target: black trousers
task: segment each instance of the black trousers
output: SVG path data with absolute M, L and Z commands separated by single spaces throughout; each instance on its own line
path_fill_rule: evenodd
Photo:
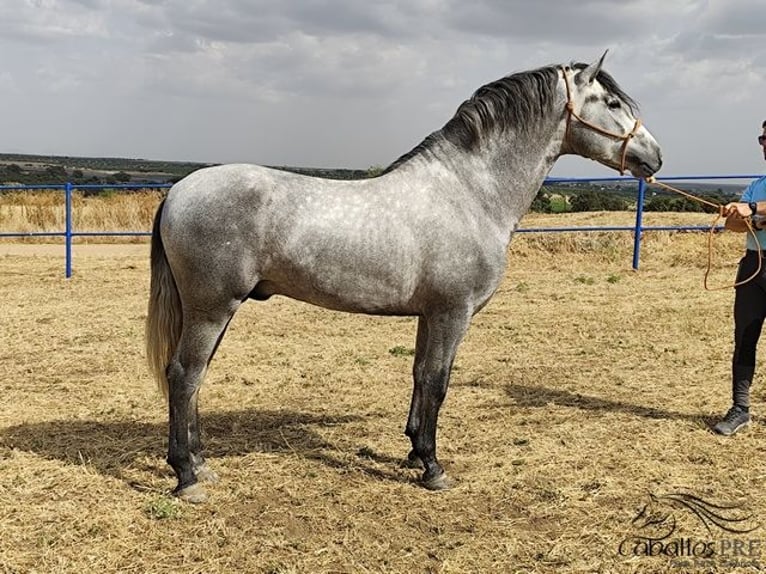
M 756 355 L 756 349 L 766 314 L 766 260 L 764 260 L 761 271 L 758 276 L 745 284 L 736 288 L 734 304 L 734 334 L 735 346 L 732 361 L 732 381 L 735 386 L 738 381 L 752 381 L 755 369 Z M 759 252 L 748 250 L 740 262 L 737 275 L 737 282 L 742 281 L 753 275 L 758 267 Z

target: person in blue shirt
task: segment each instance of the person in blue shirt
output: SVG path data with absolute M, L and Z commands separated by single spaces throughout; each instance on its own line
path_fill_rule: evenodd
M 758 276 L 735 288 L 734 305 L 734 350 L 732 360 L 732 406 L 725 415 L 713 428 L 716 433 L 730 436 L 750 423 L 750 389 L 755 371 L 756 349 L 766 314 L 766 216 L 766 177 L 761 177 L 750 184 L 744 191 L 739 202 L 730 203 L 724 207 L 726 229 L 737 232 L 748 232 L 748 219 L 756 230 L 757 243 L 751 232 L 747 234 L 745 256 L 740 260 L 736 283 L 744 281 L 758 270 L 759 258 L 764 259 Z M 766 160 L 766 120 L 762 124 L 762 134 L 757 138 Z

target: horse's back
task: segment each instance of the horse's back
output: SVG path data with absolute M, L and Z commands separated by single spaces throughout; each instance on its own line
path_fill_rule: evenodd
M 174 273 L 185 276 L 180 281 L 195 284 L 196 290 L 241 299 L 249 295 L 261 299 L 277 293 L 325 307 L 349 311 L 389 314 L 420 314 L 427 300 L 464 299 L 477 291 L 476 283 L 488 282 L 477 290 L 489 293 L 500 278 L 499 262 L 504 256 L 503 246 L 498 250 L 477 238 L 478 231 L 468 229 L 455 202 L 438 201 L 431 189 L 398 174 L 368 180 L 342 181 L 314 178 L 253 165 L 235 164 L 198 170 L 174 186 L 168 194 L 162 225 L 162 233 Z
M 208 292 L 233 288 L 238 298 L 251 294 L 257 297 L 281 294 L 327 307 L 384 312 L 411 297 L 415 277 L 402 275 L 402 266 L 415 255 L 414 238 L 405 225 L 395 225 L 391 214 L 386 215 L 382 203 L 369 193 L 370 182 L 326 180 L 248 164 L 231 164 L 198 170 L 176 184 L 169 192 L 163 214 L 162 235 L 174 272 L 186 276 L 186 283 L 212 283 L 198 286 Z

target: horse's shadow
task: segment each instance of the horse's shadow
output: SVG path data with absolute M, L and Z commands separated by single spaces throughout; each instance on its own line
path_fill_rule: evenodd
M 697 415 L 639 405 L 627 402 L 605 399 L 562 390 L 516 384 L 506 384 L 504 388 L 507 395 L 514 400 L 515 405 L 522 407 L 542 407 L 552 404 L 588 411 L 622 412 L 645 418 L 656 419 L 686 420 L 701 426 L 712 428 L 715 420 L 712 416 Z
M 95 421 L 56 420 L 44 422 L 19 424 L 0 430 L 0 446 L 34 453 L 39 456 L 73 465 L 86 465 L 101 474 L 112 476 L 140 488 L 131 477 L 137 470 L 165 478 L 173 475 L 170 467 L 164 464 L 167 441 L 167 424 L 131 420 Z M 401 482 L 413 480 L 394 469 L 384 470 L 375 464 L 389 464 L 399 460 L 364 447 L 356 453 L 353 459 L 337 451 L 336 447 L 325 440 L 319 429 L 352 423 L 365 418 L 357 415 L 314 414 L 282 410 L 247 409 L 247 410 L 200 414 L 204 429 L 205 455 L 209 460 L 221 457 L 242 456 L 253 453 L 278 453 L 298 455 L 344 471 L 352 468 L 374 477 Z

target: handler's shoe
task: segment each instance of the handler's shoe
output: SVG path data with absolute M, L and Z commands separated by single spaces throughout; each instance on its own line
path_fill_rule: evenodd
M 737 405 L 733 405 L 726 414 L 723 419 L 716 424 L 713 429 L 716 433 L 728 436 L 732 435 L 742 428 L 748 425 L 750 421 L 750 417 L 749 412 L 747 412 Z

